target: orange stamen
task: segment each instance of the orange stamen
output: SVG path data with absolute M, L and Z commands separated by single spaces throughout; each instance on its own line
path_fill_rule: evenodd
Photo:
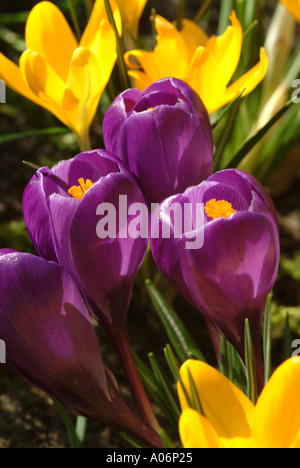
M 80 185 L 81 186 L 74 186 L 69 189 L 68 192 L 70 195 L 79 200 L 81 200 L 86 192 L 91 188 L 93 184 L 91 180 L 87 179 L 85 183 L 83 178 L 80 179 L 78 181 Z
M 237 210 L 234 210 L 231 204 L 232 203 L 226 202 L 228 201 L 222 200 L 216 201 L 216 199 L 211 199 L 213 200 L 208 201 L 205 206 L 205 213 L 210 217 L 214 219 L 222 217 L 228 218 L 230 215 L 237 212 Z

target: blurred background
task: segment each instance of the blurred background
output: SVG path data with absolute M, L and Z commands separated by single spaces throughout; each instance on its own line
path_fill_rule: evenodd
M 27 233 L 22 213 L 22 192 L 35 171 L 21 161 L 28 161 L 39 166 L 52 166 L 61 160 L 74 157 L 79 151 L 75 137 L 50 113 L 7 88 L 6 93 L 6 104 L 0 104 L 0 248 L 9 248 L 21 251 L 35 253 Z M 282 342 L 287 312 L 289 316 L 291 339 L 300 336 L 300 150 L 299 143 L 286 156 L 269 178 L 264 181 L 274 201 L 279 218 L 281 242 L 281 257 L 279 273 L 274 289 L 272 312 L 273 361 L 276 366 L 286 357 Z M 65 428 L 51 400 L 47 395 L 1 369 L 0 364 L 0 448 L 25 447 L 69 447 L 69 442 Z M 164 278 L 158 273 L 153 261 L 149 255 L 137 278 L 128 315 L 129 334 L 133 350 L 148 364 L 148 353 L 152 351 L 164 367 L 163 350 L 168 338 L 150 302 L 144 283 L 146 278 L 150 277 L 182 319 L 209 363 L 215 365 L 216 361 L 203 318 L 177 294 Z M 26 0 L 0 0 L 0 51 L 16 63 L 25 48 L 24 35 L 25 23 L 29 12 L 37 2 Z M 149 37 L 143 41 L 151 46 L 152 32 L 150 19 L 151 9 L 155 6 L 157 13 L 172 21 L 177 15 L 178 0 L 149 0 L 140 22 L 140 35 Z M 97 423 L 88 422 L 86 447 L 103 447 L 110 448 L 123 446 L 116 432 Z M 132 403 L 131 396 L 113 349 L 98 325 L 97 331 L 104 362 L 114 374 L 126 398 Z M 220 0 L 213 0 L 210 12 L 203 19 L 203 27 L 209 35 L 217 33 L 220 4 Z M 100 121 L 96 118 L 91 130 L 92 148 L 103 148 Z M 265 1 L 265 16 L 261 19 L 266 32 L 278 0 Z M 185 17 L 193 19 L 199 9 L 200 0 L 187 0 Z M 86 22 L 82 1 L 74 1 L 83 30 Z M 72 25 L 67 0 L 53 2 L 59 7 Z M 107 102 L 105 94 L 100 104 L 105 112 Z M 300 33 L 298 24 L 295 47 L 299 44 Z

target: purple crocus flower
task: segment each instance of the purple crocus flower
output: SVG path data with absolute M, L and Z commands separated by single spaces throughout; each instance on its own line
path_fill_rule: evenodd
M 128 225 L 134 216 L 126 216 L 127 204 L 129 209 L 133 203 L 146 203 L 132 174 L 121 172 L 119 165 L 112 160 L 113 156 L 105 151 L 98 150 L 80 154 L 70 160 L 62 161 L 51 169 L 45 168 L 39 169 L 26 187 L 23 197 L 23 209 L 26 225 L 34 245 L 39 255 L 46 259 L 58 262 L 65 268 L 91 303 L 97 304 L 92 311 L 100 322 L 109 326 L 119 317 L 125 317 L 131 295 L 134 280 L 146 252 L 148 240 L 147 236 L 132 238 L 126 231 Z M 97 227 L 110 207 L 112 211 L 112 220 L 108 217 L 107 238 L 103 229 L 103 238 L 98 238 Z M 112 238 L 109 232 L 109 223 L 113 224 L 116 220 L 116 228 Z M 120 205 L 120 194 L 123 198 Z M 144 221 L 147 225 L 148 218 Z
M 110 371 L 103 365 L 96 335 L 82 297 L 70 276 L 57 264 L 29 254 L 14 252 L 0 251 L 0 339 L 6 344 L 7 362 L 6 366 L 17 375 L 54 397 L 71 411 L 128 432 L 146 443 L 156 446 L 161 444 L 157 434 L 133 413 L 118 389 L 114 378 Z
M 133 175 L 119 167 L 114 160 L 114 156 L 103 150 L 83 153 L 68 161 L 62 161 L 51 169 L 43 168 L 37 171 L 25 189 L 23 197 L 23 209 L 26 225 L 37 252 L 44 258 L 58 262 L 70 275 L 83 295 L 90 312 L 101 323 L 114 345 L 142 414 L 151 427 L 159 428 L 136 368 L 128 340 L 126 318 L 134 281 L 146 253 L 148 242 L 148 221 L 149 215 L 145 200 Z
M 249 319 L 259 370 L 261 377 L 261 363 L 259 338 L 267 297 L 273 287 L 277 274 L 279 259 L 279 238 L 276 214 L 272 201 L 266 191 L 254 177 L 236 169 L 218 172 L 199 185 L 188 189 L 182 194 L 171 197 L 163 202 L 159 207 L 160 216 L 153 216 L 151 246 L 154 259 L 162 272 L 179 292 L 189 301 L 196 306 L 214 323 L 217 328 L 235 347 L 242 357 L 244 354 L 244 328 L 245 318 Z M 171 238 L 163 238 L 158 233 L 159 228 L 164 229 L 168 228 L 171 232 Z M 187 227 L 181 237 L 178 232 L 180 222 Z M 191 217 L 186 215 L 189 206 L 192 211 Z M 171 205 L 175 215 L 169 215 Z
M 103 134 L 106 149 L 117 155 L 120 159 L 136 177 L 149 205 L 153 203 L 158 203 L 169 196 L 182 192 L 190 186 L 198 184 L 211 175 L 213 146 L 211 126 L 206 108 L 195 91 L 182 81 L 174 78 L 165 78 L 150 85 L 143 93 L 136 89 L 128 89 L 116 98 L 106 113 L 103 124 Z

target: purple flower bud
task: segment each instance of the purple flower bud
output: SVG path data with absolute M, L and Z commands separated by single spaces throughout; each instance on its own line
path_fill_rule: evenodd
M 279 260 L 279 236 L 275 209 L 269 196 L 261 184 L 251 176 L 239 170 L 226 170 L 215 174 L 198 186 L 187 189 L 184 193 L 165 200 L 159 207 L 160 215 L 153 220 L 152 233 L 165 228 L 170 228 L 172 238 L 151 237 L 151 247 L 154 258 L 161 271 L 185 298 L 195 305 L 214 323 L 217 328 L 236 348 L 242 357 L 244 353 L 244 328 L 245 318 L 249 319 L 254 345 L 259 350 L 259 336 L 267 298 L 275 282 Z M 182 222 L 188 206 L 192 207 L 192 213 L 181 238 L 176 231 L 176 218 L 178 224 L 179 216 L 169 216 L 171 205 L 182 214 Z
M 159 441 L 158 436 L 133 413 L 118 389 L 114 378 L 108 369 L 103 365 L 96 335 L 82 297 L 71 278 L 59 265 L 29 254 L 0 251 L 0 338 L 6 345 L 7 367 L 22 378 L 54 397 L 75 414 L 80 414 L 128 432 L 146 443 Z
M 174 78 L 166 78 L 150 85 L 143 93 L 135 89 L 130 89 L 124 92 L 116 98 L 106 113 L 103 125 L 104 141 L 107 150 L 117 155 L 123 163 L 136 177 L 149 205 L 153 203 L 158 203 L 169 196 L 182 192 L 190 186 L 198 184 L 211 175 L 213 146 L 212 139 L 212 131 L 207 111 L 199 97 L 186 83 Z
M 134 203 L 146 203 L 136 182 L 130 173 L 121 172 L 118 164 L 114 162 L 106 151 L 99 150 L 80 154 L 71 160 L 62 161 L 51 169 L 42 168 L 36 172 L 24 191 L 23 202 L 24 217 L 30 236 L 37 251 L 43 258 L 57 262 L 66 269 L 91 304 L 98 306 L 93 308 L 93 312 L 101 322 L 110 323 L 118 317 L 125 318 L 135 277 L 146 253 L 148 240 L 148 229 L 144 237 L 133 238 L 125 232 L 133 216 L 127 216 L 127 212 Z M 98 226 L 103 218 L 107 204 L 113 209 L 111 224 L 115 224 L 115 233 L 107 233 L 107 238 L 100 238 Z M 148 213 L 146 213 L 145 225 L 148 223 Z M 120 194 L 124 204 L 120 204 Z

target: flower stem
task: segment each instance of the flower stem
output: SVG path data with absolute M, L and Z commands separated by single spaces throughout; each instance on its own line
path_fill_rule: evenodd
M 89 135 L 88 131 L 84 133 L 81 138 L 77 137 L 78 142 L 80 149 L 81 152 L 90 151 L 91 151 L 91 144 Z
M 114 328 L 114 332 L 111 337 L 127 378 L 142 417 L 147 424 L 158 433 L 160 428 L 160 426 L 153 412 L 152 408 L 138 372 L 131 349 L 129 342 L 126 324 L 121 326 L 119 323 Z

